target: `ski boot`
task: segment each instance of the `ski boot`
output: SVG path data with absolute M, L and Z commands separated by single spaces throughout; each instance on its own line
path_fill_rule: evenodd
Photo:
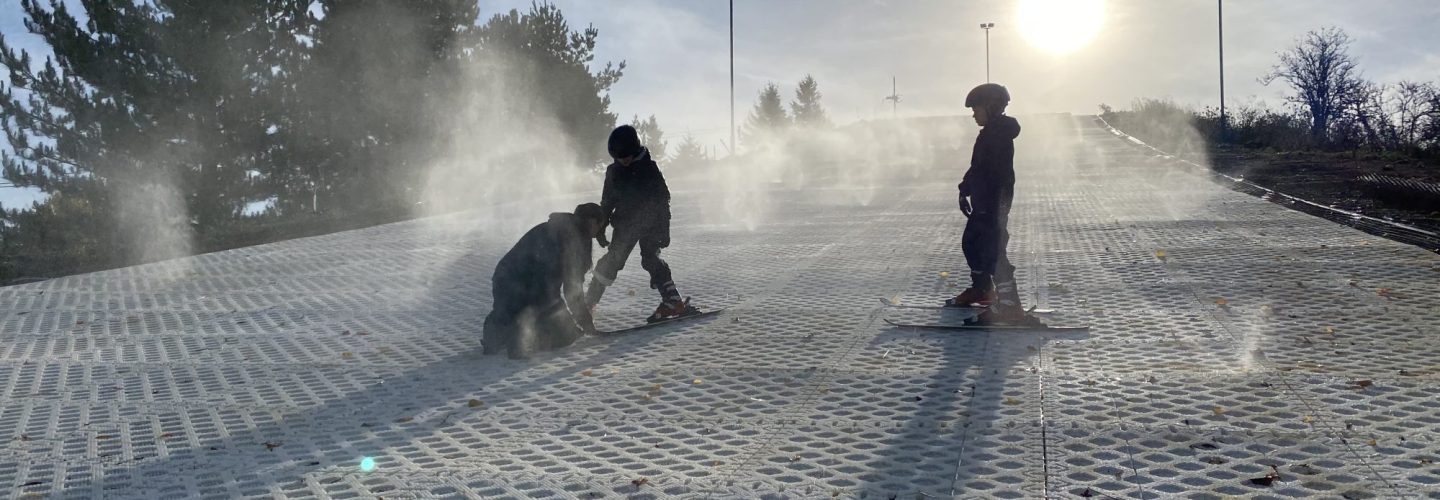
M 996 291 L 992 288 L 984 290 L 972 286 L 966 289 L 960 294 L 944 302 L 946 307 L 987 307 L 994 303 L 997 297 Z
M 688 297 L 684 298 L 675 297 L 663 301 L 651 316 L 647 318 L 647 323 L 650 323 L 687 316 L 700 313 L 700 311 L 689 304 L 690 299 Z

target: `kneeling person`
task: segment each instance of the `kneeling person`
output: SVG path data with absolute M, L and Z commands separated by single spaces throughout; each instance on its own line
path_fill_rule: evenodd
M 525 234 L 497 264 L 492 281 L 494 305 L 484 324 L 483 353 L 489 355 L 508 351 L 511 359 L 524 359 L 537 350 L 557 349 L 570 345 L 581 336 L 596 331 L 584 295 L 584 277 L 592 263 L 592 240 L 602 235 L 607 222 L 602 208 L 592 202 L 576 206 L 575 213 L 552 213 L 548 222 L 537 225 Z

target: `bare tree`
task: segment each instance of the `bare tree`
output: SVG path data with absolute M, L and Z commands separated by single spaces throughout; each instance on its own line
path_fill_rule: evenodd
M 1440 91 L 1435 84 L 1426 82 L 1401 81 L 1393 87 L 1393 93 L 1390 98 L 1389 117 L 1395 128 L 1397 142 L 1404 147 L 1419 149 L 1424 147 L 1424 135 L 1427 128 L 1433 126 L 1436 120 L 1440 118 L 1440 108 L 1435 107 L 1440 103 Z
M 1354 58 L 1347 52 L 1352 39 L 1344 31 L 1336 27 L 1326 27 L 1316 31 L 1310 31 L 1290 49 L 1279 54 L 1280 60 L 1270 73 L 1260 79 L 1262 84 L 1268 85 L 1276 80 L 1283 80 L 1297 91 L 1288 100 L 1303 107 L 1311 119 L 1311 138 L 1318 144 L 1327 144 L 1331 121 L 1345 111 L 1355 109 L 1363 102 L 1365 84 L 1360 75 Z
M 1426 135 L 1436 119 L 1440 119 L 1440 108 L 1436 107 L 1440 102 L 1437 98 L 1437 86 L 1427 82 L 1402 81 L 1392 85 L 1367 85 L 1363 91 L 1364 101 L 1355 111 L 1356 122 L 1361 126 L 1366 143 L 1379 149 L 1418 151 L 1425 149 L 1430 141 Z
M 1420 138 L 1419 140 L 1423 148 L 1428 148 L 1433 152 L 1440 152 L 1440 89 L 1432 85 L 1432 92 L 1428 99 L 1427 110 L 1427 117 L 1419 132 Z
M 1342 110 L 1337 117 L 1331 120 L 1330 142 L 1354 146 L 1365 144 L 1377 149 L 1392 149 L 1396 146 L 1394 124 L 1389 118 L 1389 104 L 1387 100 L 1391 86 L 1366 82 L 1357 91 L 1356 105 Z

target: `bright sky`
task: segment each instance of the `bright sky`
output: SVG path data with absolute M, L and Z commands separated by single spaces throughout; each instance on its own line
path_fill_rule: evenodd
M 779 83 L 788 103 L 796 82 L 808 73 L 817 78 L 833 120 L 841 123 L 888 116 L 891 76 L 898 80 L 901 116 L 963 113 L 963 93 L 985 79 L 985 35 L 980 23 L 995 22 L 990 34 L 991 77 L 1012 89 L 1014 113 L 1060 111 L 1095 113 L 1100 102 L 1123 108 L 1137 97 L 1168 97 L 1192 107 L 1218 103 L 1217 18 L 1215 0 L 1060 0 L 1064 5 L 1101 4 L 1100 8 L 1040 6 L 1021 16 L 1022 4 L 1047 0 L 984 1 L 922 0 L 738 0 L 735 7 L 735 74 L 736 120 L 742 124 L 759 89 L 768 81 Z M 729 135 L 728 2 L 721 0 L 555 0 L 576 29 L 592 24 L 601 31 L 596 62 L 627 60 L 627 73 L 612 91 L 614 108 L 622 117 L 655 115 L 670 136 L 692 133 L 705 144 L 716 146 Z M 1295 39 L 1311 29 L 1333 24 L 1348 31 L 1356 41 L 1352 49 L 1366 77 L 1383 83 L 1404 79 L 1440 81 L 1440 2 L 1431 0 L 1229 0 L 1224 5 L 1227 100 L 1230 106 L 1261 100 L 1276 102 L 1288 90 L 1277 84 L 1267 88 L 1256 82 Z M 36 48 L 36 37 L 24 35 L 17 1 L 0 6 L 0 31 L 20 47 Z M 505 9 L 529 9 L 531 0 L 482 0 L 482 21 Z M 12 204 L 15 190 L 0 188 L 0 203 Z M 1068 54 L 1057 54 L 1041 46 L 1069 48 Z M 1088 43 L 1077 40 L 1093 32 Z
M 832 118 L 839 122 L 888 117 L 892 75 L 898 80 L 900 115 L 963 113 L 963 96 L 972 86 L 985 81 L 985 35 L 980 23 L 996 23 L 990 32 L 992 80 L 1011 88 L 1015 113 L 1058 111 L 1097 113 L 1100 102 L 1123 108 L 1137 97 L 1169 97 L 1183 104 L 1201 106 L 1218 104 L 1217 5 L 1216 0 L 1061 0 L 1060 4 L 1104 4 L 1100 15 L 1041 5 L 1041 19 L 1026 18 L 1030 26 L 1047 26 L 1045 33 L 1086 31 L 1084 26 L 1071 26 L 1091 18 L 1100 25 L 1093 40 L 1059 56 L 1028 42 L 1019 23 L 1022 1 L 885 0 L 739 0 L 735 2 L 736 120 L 742 124 L 760 88 L 768 81 L 779 83 L 788 103 L 796 82 L 809 72 L 818 80 Z M 686 1 L 660 0 L 556 0 L 574 27 L 592 24 L 600 31 L 597 61 L 627 60 L 627 73 L 612 92 L 614 108 L 623 116 L 656 114 L 666 133 L 677 135 L 689 130 L 708 143 L 729 138 L 728 3 L 722 0 Z M 1277 60 L 1275 56 L 1308 30 L 1336 24 L 1355 38 L 1354 50 L 1366 77 L 1386 82 L 1403 78 L 1440 82 L 1440 4 L 1431 0 L 1243 0 L 1227 0 L 1224 11 L 1227 100 L 1233 106 L 1260 98 L 1276 101 L 1286 90 L 1277 84 L 1265 88 L 1256 81 Z M 530 0 L 484 1 L 485 19 L 495 11 L 529 7 Z M 1048 11 L 1058 15 L 1058 22 L 1042 18 Z

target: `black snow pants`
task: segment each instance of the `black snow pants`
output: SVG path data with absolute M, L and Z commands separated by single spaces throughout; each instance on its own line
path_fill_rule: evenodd
M 641 267 L 650 274 L 650 286 L 669 298 L 668 294 L 675 289 L 672 274 L 668 265 L 660 256 L 661 246 L 668 237 L 662 224 L 655 221 L 648 221 L 644 223 L 616 225 L 606 254 L 599 261 L 594 270 L 595 282 L 608 287 L 624 267 L 633 249 L 638 245 L 641 253 Z
M 998 192 L 972 195 L 972 212 L 969 217 L 962 238 L 962 249 L 971 270 L 973 285 L 982 290 L 995 285 L 1000 302 L 1006 302 L 1008 294 L 1015 304 L 1019 303 L 1014 274 L 1015 270 L 1006 253 L 1009 238 L 1008 220 L 1013 200 L 1013 189 L 1003 189 Z

